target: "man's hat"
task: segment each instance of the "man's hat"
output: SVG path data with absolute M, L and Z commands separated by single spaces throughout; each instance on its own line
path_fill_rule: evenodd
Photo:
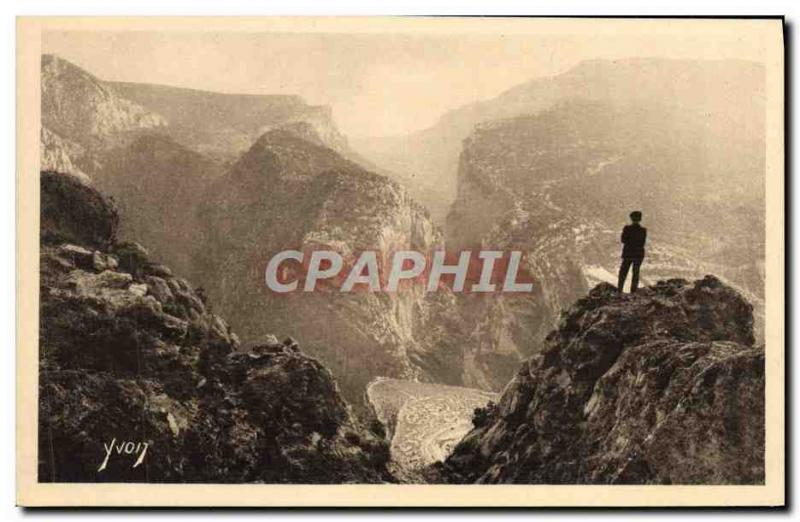
M 632 211 L 629 216 L 632 221 L 640 221 L 642 218 L 642 212 L 640 211 Z

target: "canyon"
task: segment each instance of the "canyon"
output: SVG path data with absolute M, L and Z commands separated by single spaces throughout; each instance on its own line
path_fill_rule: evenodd
M 578 481 L 732 481 L 732 472 L 719 472 L 741 455 L 759 459 L 738 437 L 758 435 L 760 342 L 763 325 L 764 174 L 763 105 L 763 71 L 751 63 L 644 60 L 586 62 L 563 74 L 514 87 L 499 97 L 453 111 L 424 133 L 396 139 L 348 140 L 336 128 L 329 108 L 307 104 L 298 96 L 221 94 L 166 86 L 105 81 L 56 56 L 42 57 L 42 320 L 46 352 L 40 363 L 54 379 L 42 382 L 42 392 L 59 399 L 44 406 L 43 417 L 79 455 L 121 434 L 97 427 L 108 419 L 94 410 L 70 420 L 68 409 L 111 390 L 121 414 L 151 403 L 148 421 L 172 465 L 138 470 L 137 480 L 314 481 L 319 466 L 332 466 L 319 481 Z M 569 420 L 583 419 L 598 403 L 609 412 L 617 398 L 594 397 L 591 386 L 613 379 L 635 394 L 632 374 L 640 370 L 604 332 L 564 329 L 570 317 L 608 315 L 621 331 L 639 322 L 660 326 L 664 321 L 643 315 L 648 306 L 680 311 L 690 317 L 661 336 L 634 339 L 613 330 L 629 353 L 641 353 L 655 369 L 680 367 L 682 380 L 712 390 L 717 382 L 698 380 L 697 367 L 663 354 L 673 347 L 692 361 L 720 361 L 728 382 L 746 388 L 750 409 L 723 433 L 732 448 L 695 477 L 671 472 L 661 457 L 647 460 L 648 471 L 617 473 L 623 449 L 592 445 L 587 438 L 605 436 L 606 424 L 571 436 L 558 458 L 568 463 L 570 447 L 608 461 L 601 470 L 544 472 L 545 449 L 536 457 L 507 442 L 518 429 L 533 449 L 550 445 L 522 417 L 552 414 L 529 401 L 532 380 L 569 390 Z M 531 280 L 524 293 L 476 293 L 420 284 L 395 292 L 273 292 L 264 281 L 269 260 L 286 250 L 331 252 L 350 268 L 364 252 L 519 252 L 519 271 Z M 649 288 L 635 298 L 611 295 L 619 253 L 618 231 L 631 209 L 643 209 L 651 240 L 642 274 Z M 603 361 L 589 381 L 574 374 L 572 354 L 554 371 L 553 356 L 582 341 Z M 658 415 L 673 415 L 675 402 L 662 403 L 658 389 L 687 398 L 688 388 L 657 380 Z M 132 349 L 146 354 L 153 366 L 143 378 L 125 368 Z M 97 464 L 67 478 L 44 462 L 39 474 L 59 481 L 95 477 Z M 81 333 L 71 322 L 90 324 L 97 343 L 81 351 Z M 217 460 L 210 470 L 200 471 L 191 456 L 209 450 Z M 724 99 L 708 96 L 705 86 L 722 81 L 732 84 Z M 280 412 L 288 419 L 273 432 L 264 425 L 265 412 Z M 261 462 L 280 462 L 289 471 L 270 474 L 257 468 Z M 642 447 L 642 437 L 631 427 L 629 452 Z M 720 406 L 703 394 L 690 396 L 708 409 Z M 719 320 L 723 331 L 708 333 L 707 317 Z M 126 480 L 129 463 L 106 476 Z M 134 435 L 137 425 L 111 424 Z M 150 446 L 146 462 L 158 459 L 156 446 Z M 729 308 L 745 329 L 733 327 Z

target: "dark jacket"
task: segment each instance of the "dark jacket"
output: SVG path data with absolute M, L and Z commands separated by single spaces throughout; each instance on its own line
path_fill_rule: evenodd
M 627 259 L 643 259 L 645 255 L 645 245 L 646 241 L 647 229 L 641 226 L 637 223 L 626 225 L 622 230 L 621 241 L 624 245 L 622 254 L 622 258 Z

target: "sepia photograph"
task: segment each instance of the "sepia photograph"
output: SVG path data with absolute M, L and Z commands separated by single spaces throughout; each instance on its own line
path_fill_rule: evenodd
M 781 505 L 784 501 L 784 52 L 782 19 L 402 18 L 22 18 L 18 19 L 18 329 L 17 365 L 18 503 L 27 505 L 282 505 L 398 506 Z

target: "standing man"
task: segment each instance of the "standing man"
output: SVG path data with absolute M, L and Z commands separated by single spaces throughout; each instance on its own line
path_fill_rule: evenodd
M 625 226 L 622 231 L 621 240 L 623 244 L 622 260 L 619 272 L 618 285 L 618 291 L 623 292 L 624 286 L 629 269 L 633 264 L 633 270 L 631 288 L 631 293 L 636 292 L 638 287 L 640 267 L 645 255 L 645 245 L 647 232 L 646 228 L 641 226 L 642 213 L 639 211 L 632 211 L 629 216 L 631 220 L 631 224 Z

